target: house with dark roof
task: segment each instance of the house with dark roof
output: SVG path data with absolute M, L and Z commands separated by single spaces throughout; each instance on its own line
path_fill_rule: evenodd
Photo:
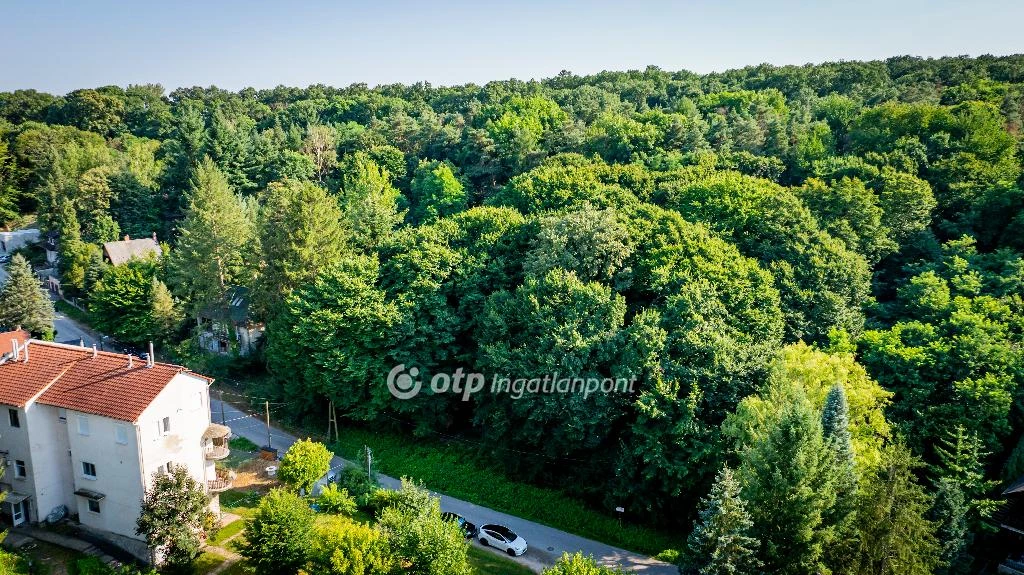
M 226 354 L 236 349 L 240 355 L 245 356 L 254 351 L 264 331 L 264 324 L 252 320 L 249 307 L 249 289 L 242 286 L 234 286 L 228 289 L 222 305 L 209 307 L 197 316 L 198 338 L 200 347 L 209 352 Z
M 230 478 L 217 471 L 214 462 L 228 455 L 229 428 L 211 423 L 208 387 L 212 380 L 180 366 L 85 347 L 34 340 L 24 330 L 0 334 L 0 395 L 0 458 L 5 470 L 0 486 L 6 494 L 0 512 L 11 527 L 45 521 L 49 514 L 76 517 L 82 528 L 148 561 L 153 555 L 135 531 L 143 496 L 159 474 L 166 473 L 171 466 L 186 468 L 191 476 L 206 487 L 211 508 L 219 512 L 219 493 L 230 487 Z
M 1003 501 L 999 509 L 992 515 L 991 519 L 1000 529 L 999 535 L 996 539 L 995 547 L 1003 549 L 1007 555 L 1006 559 L 999 565 L 997 572 L 1001 574 L 1012 575 L 1024 575 L 1024 475 L 1006 487 L 1002 493 Z
M 163 254 L 155 233 L 149 238 L 133 239 L 126 235 L 122 241 L 107 242 L 103 244 L 104 259 L 113 266 L 121 265 L 135 259 L 144 259 L 152 256 L 159 257 Z

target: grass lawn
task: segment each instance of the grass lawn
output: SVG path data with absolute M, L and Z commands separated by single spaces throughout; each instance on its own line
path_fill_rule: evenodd
M 469 564 L 478 575 L 531 575 L 534 573 L 530 569 L 511 560 L 475 546 L 470 545 L 468 552 Z
M 373 450 L 376 471 L 396 477 L 407 476 L 423 482 L 430 489 L 500 511 L 541 523 L 581 536 L 633 551 L 656 555 L 675 548 L 685 539 L 685 534 L 675 534 L 636 525 L 620 524 L 618 520 L 556 490 L 531 485 L 510 480 L 500 471 L 482 464 L 473 452 L 457 442 L 445 443 L 393 433 L 350 428 L 342 429 L 336 453 L 350 460 L 359 461 L 365 445 Z
M 221 575 L 251 575 L 253 572 L 245 565 L 245 561 L 241 560 L 229 566 L 222 571 L 221 570 Z
M 215 538 L 209 540 L 209 545 L 220 546 L 229 539 L 242 531 L 245 526 L 245 519 L 243 518 L 235 521 L 220 529 Z
M 224 556 L 208 551 L 202 554 L 196 561 L 194 565 L 195 571 L 198 575 L 206 575 L 210 573 L 222 564 L 227 560 Z

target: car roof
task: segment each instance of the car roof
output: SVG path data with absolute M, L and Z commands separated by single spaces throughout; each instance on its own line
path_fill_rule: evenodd
M 482 525 L 481 529 L 493 531 L 504 536 L 509 536 L 513 539 L 517 537 L 516 533 L 509 528 L 502 525 L 492 524 L 487 524 L 483 526 Z

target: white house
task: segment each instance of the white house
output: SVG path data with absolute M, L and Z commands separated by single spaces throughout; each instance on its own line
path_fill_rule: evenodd
M 212 380 L 176 366 L 83 347 L 32 340 L 27 332 L 0 332 L 0 348 L 9 350 L 0 357 L 0 462 L 5 466 L 0 485 L 7 495 L 0 510 L 12 526 L 45 520 L 50 512 L 64 505 L 84 527 L 146 560 L 150 552 L 135 530 L 143 496 L 157 474 L 166 472 L 169 464 L 186 467 L 193 478 L 206 487 L 213 511 L 219 511 L 219 493 L 231 486 L 228 478 L 216 474 L 215 461 L 228 456 L 227 441 L 231 429 L 211 423 L 208 387 Z

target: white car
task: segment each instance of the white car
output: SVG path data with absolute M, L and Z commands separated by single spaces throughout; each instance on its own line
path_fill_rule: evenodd
M 484 546 L 491 546 L 504 551 L 512 556 L 519 556 L 524 554 L 527 550 L 527 542 L 510 529 L 504 526 L 492 524 L 486 524 L 480 527 L 478 535 L 479 542 Z

